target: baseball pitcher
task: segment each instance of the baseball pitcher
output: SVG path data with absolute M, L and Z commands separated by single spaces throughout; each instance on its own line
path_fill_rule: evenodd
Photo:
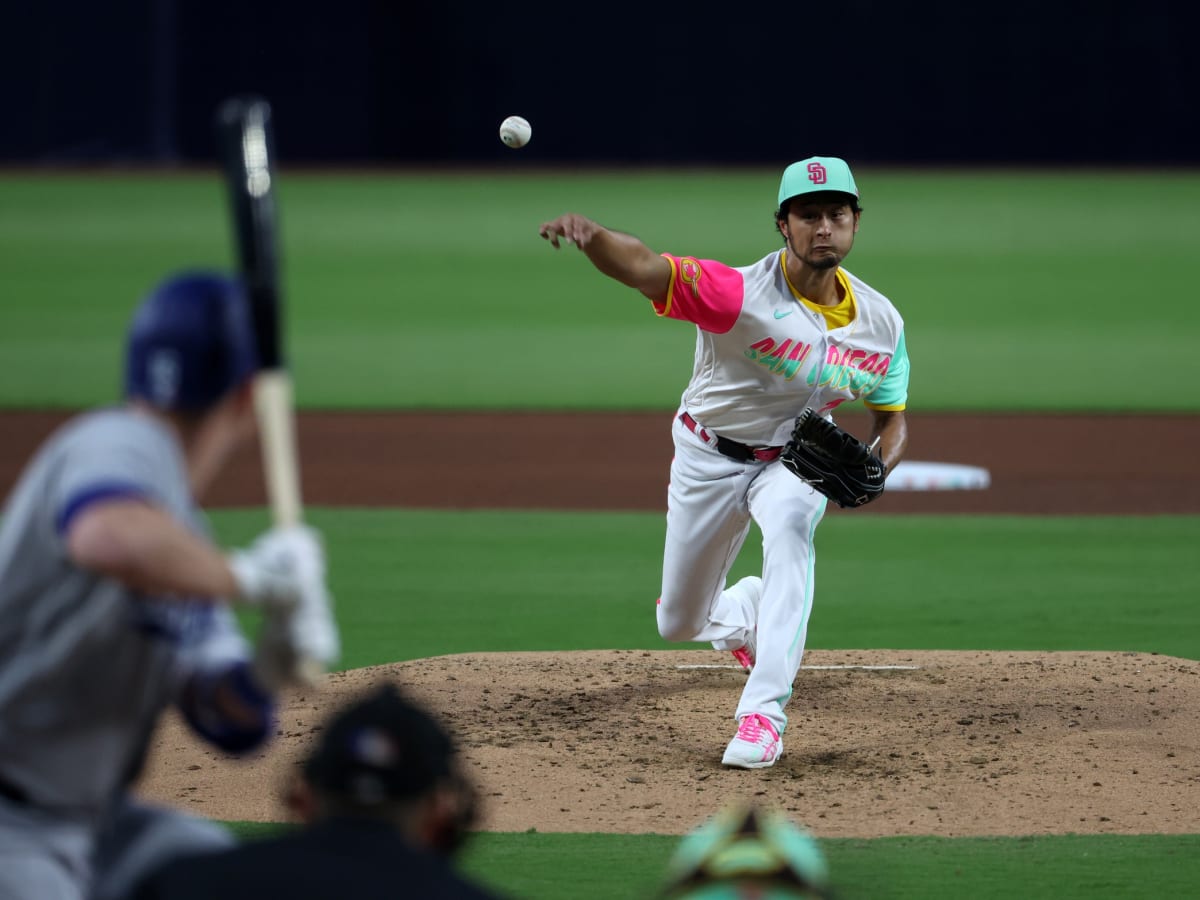
M 543 224 L 539 233 L 557 249 L 563 240 L 574 243 L 600 272 L 646 295 L 658 316 L 692 322 L 697 334 L 694 371 L 673 421 L 674 458 L 671 467 L 661 593 L 656 610 L 659 633 L 670 641 L 710 641 L 715 648 L 732 652 L 749 674 L 735 714 L 736 731 L 723 756 L 724 765 L 745 768 L 771 767 L 782 754 L 785 711 L 802 658 L 814 595 L 814 533 L 830 498 L 845 506 L 860 506 L 881 494 L 886 474 L 901 459 L 907 444 L 906 406 L 909 369 L 902 317 L 885 296 L 840 266 L 855 242 L 862 214 L 857 186 L 847 162 L 834 157 L 813 157 L 788 165 L 782 176 L 774 220 L 784 247 L 747 266 L 733 267 L 717 261 L 654 252 L 638 239 L 571 212 Z M 726 587 L 728 576 L 754 520 L 763 535 L 763 572 Z M 873 414 L 873 433 L 863 443 L 835 427 L 831 414 L 841 403 L 862 399 Z

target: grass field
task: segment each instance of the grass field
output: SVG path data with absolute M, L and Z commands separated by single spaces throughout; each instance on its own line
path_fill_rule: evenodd
M 643 237 L 657 249 L 746 264 L 778 245 L 770 222 L 778 171 L 533 172 L 516 165 L 495 173 L 284 174 L 281 181 L 290 349 L 300 403 L 306 407 L 670 409 L 690 373 L 694 332 L 679 322 L 656 322 L 637 296 L 598 276 L 572 249 L 555 254 L 535 235 L 539 222 L 572 209 Z M 1200 311 L 1192 296 L 1200 277 L 1200 173 L 863 171 L 856 172 L 867 213 L 849 268 L 891 296 L 905 314 L 914 372 L 909 404 L 920 410 L 1200 410 L 1194 347 Z M 1200 517 L 1124 518 L 830 517 L 817 536 L 821 564 L 809 646 L 816 648 L 1135 650 L 1200 659 L 1200 570 L 1194 564 Z M 315 509 L 310 514 L 327 536 L 347 668 L 456 652 L 661 647 L 650 617 L 660 575 L 661 515 Z M 180 266 L 229 266 L 231 251 L 221 186 L 212 173 L 43 176 L 0 172 L 0 407 L 73 407 L 113 400 L 119 392 L 120 338 L 133 302 L 162 274 Z M 1200 895 L 1200 834 L 950 840 L 926 836 L 823 843 L 844 898 L 1175 897 Z M 674 837 L 524 833 L 478 835 L 463 860 L 468 870 L 513 896 L 538 900 L 648 897 L 661 876 Z M 235 510 L 212 516 L 222 542 L 239 543 L 267 526 L 264 510 Z M 759 561 L 753 536 L 734 574 L 752 571 Z M 245 835 L 262 834 L 263 826 L 237 825 Z
M 969 897 L 979 900 L 1010 900 L 1015 897 L 1072 900 L 1101 897 L 1128 898 L 1191 898 L 1200 879 L 1200 836 L 1094 836 L 1066 835 L 1030 837 L 1013 840 L 989 838 L 955 839 L 908 837 L 870 840 L 832 839 L 821 842 L 832 872 L 836 874 L 839 900 L 947 900 Z M 463 857 L 464 871 L 513 897 L 600 900 L 631 898 L 650 900 L 661 883 L 664 862 L 676 846 L 676 837 L 656 835 L 534 834 L 480 834 L 469 843 Z M 270 835 L 279 828 L 255 823 L 238 823 L 235 827 L 246 839 Z
M 657 249 L 748 264 L 778 245 L 770 216 L 779 178 L 776 171 L 562 173 L 512 169 L 493 174 L 434 172 L 361 176 L 283 174 L 280 184 L 291 344 L 299 401 L 306 406 L 661 408 L 672 406 L 690 370 L 691 328 L 678 322 L 655 322 L 638 295 L 598 276 L 574 250 L 555 254 L 535 233 L 540 222 L 571 209 L 640 235 Z M 1190 300 L 1200 276 L 1200 174 L 994 172 L 941 173 L 864 170 L 857 175 L 867 213 L 848 267 L 891 296 L 904 312 L 913 367 L 912 402 L 924 409 L 1199 409 L 1200 394 L 1182 389 L 1194 376 L 1192 337 L 1200 331 L 1200 306 Z M 0 173 L 0 356 L 6 363 L 0 406 L 77 406 L 115 396 L 119 340 L 129 308 L 157 277 L 178 266 L 229 266 L 231 251 L 221 188 L 214 174 L 44 177 Z
M 874 900 L 932 900 L 969 897 L 981 900 L 1021 897 L 1069 900 L 1100 897 L 1157 898 L 1194 896 L 1200 877 L 1200 836 L 1119 836 L 1085 837 L 1074 835 L 1005 840 L 993 839 L 892 838 L 869 841 L 842 839 L 824 841 L 823 846 L 841 898 L 870 898 Z M 669 855 L 675 843 L 671 838 L 563 835 L 547 836 L 538 849 L 545 862 L 536 872 L 553 871 L 556 859 L 570 858 L 578 875 L 566 889 L 560 880 L 521 875 L 522 865 L 537 859 L 529 854 L 524 836 L 486 835 L 471 850 L 466 865 L 481 878 L 500 869 L 506 857 L 513 860 L 510 884 L 523 896 L 572 897 L 606 900 L 617 897 L 649 898 L 661 879 L 661 861 Z M 628 888 L 607 889 L 612 873 L 631 871 Z

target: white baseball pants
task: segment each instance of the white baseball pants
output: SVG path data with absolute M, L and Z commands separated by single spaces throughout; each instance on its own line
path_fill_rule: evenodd
M 782 735 L 787 721 L 784 710 L 802 661 L 814 590 L 814 532 L 825 511 L 827 500 L 777 462 L 740 462 L 723 456 L 686 428 L 676 416 L 673 428 L 675 454 L 671 467 L 661 596 L 657 610 L 658 631 L 666 640 L 714 642 L 719 648 L 735 649 L 745 644 L 749 630 L 757 628 L 756 663 L 741 694 L 735 719 L 755 712 L 767 717 Z M 763 536 L 763 592 L 757 612 L 743 592 L 727 592 L 726 579 L 754 521 Z

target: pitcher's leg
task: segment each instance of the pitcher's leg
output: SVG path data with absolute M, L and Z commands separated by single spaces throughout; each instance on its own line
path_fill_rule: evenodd
M 813 605 L 815 556 L 814 533 L 826 509 L 826 500 L 781 466 L 773 465 L 754 485 L 750 493 L 751 508 L 763 534 L 763 591 L 759 609 L 755 665 L 744 688 L 736 714 L 738 718 L 757 713 L 767 717 L 781 735 L 788 721 L 784 711 L 804 654 L 808 624 Z
M 661 594 L 657 611 L 658 630 L 665 639 L 675 641 L 738 640 L 754 622 L 746 621 L 742 603 L 721 601 L 727 574 L 743 544 L 751 523 L 744 496 L 749 480 L 745 467 L 724 457 L 699 442 L 677 421 L 674 434 L 676 450 L 671 468 Z
M 710 616 L 714 624 L 732 626 L 738 629 L 732 636 L 712 641 L 714 649 L 725 651 L 747 650 L 747 658 L 743 664 L 748 672 L 753 662 L 755 639 L 762 588 L 762 578 L 756 574 L 742 578 L 721 592 Z

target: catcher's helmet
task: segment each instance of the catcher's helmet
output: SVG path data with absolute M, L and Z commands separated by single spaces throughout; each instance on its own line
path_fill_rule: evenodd
M 259 366 L 247 293 L 239 280 L 213 272 L 187 272 L 170 276 L 151 291 L 138 308 L 129 329 L 126 352 L 125 393 L 128 399 L 140 399 L 164 411 L 203 412 L 253 375 Z

